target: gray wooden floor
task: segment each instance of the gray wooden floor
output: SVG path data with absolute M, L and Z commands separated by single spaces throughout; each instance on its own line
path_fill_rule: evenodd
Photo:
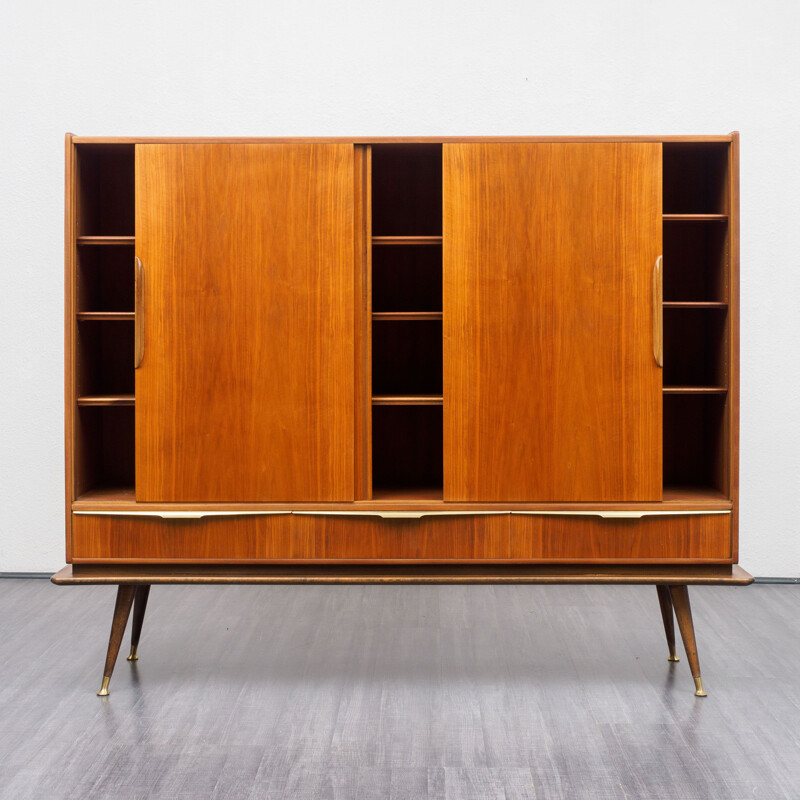
M 800 586 L 759 585 L 743 588 L 696 588 L 692 593 L 707 699 L 695 699 L 686 661 L 668 664 L 655 589 L 645 587 L 154 587 L 136 667 L 120 657 L 108 699 L 97 698 L 114 595 L 110 587 L 56 587 L 43 580 L 0 579 L 0 798 L 26 798 L 376 798 L 699 798 L 800 798 Z

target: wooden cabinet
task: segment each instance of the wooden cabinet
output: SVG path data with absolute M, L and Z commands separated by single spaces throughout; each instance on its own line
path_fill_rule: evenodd
M 67 138 L 66 276 L 67 280 L 67 558 L 74 563 L 472 562 L 525 563 L 736 563 L 738 511 L 738 137 L 702 137 L 217 140 Z

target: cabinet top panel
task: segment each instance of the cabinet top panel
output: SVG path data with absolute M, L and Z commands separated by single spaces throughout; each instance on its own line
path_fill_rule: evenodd
M 67 133 L 74 144 L 157 144 L 168 143 L 201 144 L 224 143 L 342 143 L 365 144 L 442 143 L 490 142 L 505 143 L 540 142 L 607 142 L 730 142 L 737 136 L 738 131 L 722 135 L 656 135 L 574 136 L 452 136 L 406 137 L 400 136 L 286 137 L 108 137 L 78 136 Z

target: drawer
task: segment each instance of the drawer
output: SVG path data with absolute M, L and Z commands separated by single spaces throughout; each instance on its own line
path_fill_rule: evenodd
M 290 557 L 295 552 L 290 513 L 275 515 L 209 516 L 197 519 L 169 519 L 140 515 L 72 515 L 72 561 L 78 563 L 83 561 L 188 562 L 207 562 L 220 563 L 247 562 Z M 306 555 L 302 549 L 297 558 Z
M 401 561 L 506 560 L 511 556 L 509 514 L 449 516 L 429 516 L 418 519 L 383 519 L 376 516 L 286 514 L 208 516 L 197 519 L 169 519 L 140 515 L 73 515 L 72 546 L 73 562 L 207 562 L 216 563 L 331 560 L 362 561 Z
M 384 519 L 374 516 L 323 516 L 295 515 L 293 523 L 298 536 L 304 539 L 313 540 L 318 558 L 355 561 L 394 561 L 415 560 L 430 561 L 477 560 L 507 560 L 510 556 L 510 514 L 505 513 L 493 515 L 427 516 L 417 519 Z
M 531 562 L 622 562 L 629 561 L 652 562 L 695 562 L 732 561 L 731 514 L 653 515 L 630 519 L 604 519 L 597 516 L 515 514 L 511 518 L 511 558 Z
M 357 562 L 415 560 L 433 562 L 472 561 L 568 562 L 696 562 L 731 561 L 730 514 L 647 516 L 637 519 L 604 519 L 595 516 L 519 514 L 426 516 L 418 519 L 384 519 L 376 516 L 288 514 L 206 516 L 198 519 L 166 519 L 143 515 L 73 514 L 73 562 L 193 562 L 222 563 L 331 560 Z

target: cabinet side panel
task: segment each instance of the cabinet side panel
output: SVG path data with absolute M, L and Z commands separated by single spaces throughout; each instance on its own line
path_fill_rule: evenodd
M 261 501 L 352 500 L 354 496 L 354 147 L 342 144 L 232 145 L 148 145 L 136 146 L 136 247 L 144 267 L 145 355 L 136 374 L 136 494 L 139 501 Z
M 74 346 L 75 240 L 76 232 L 75 217 L 76 213 L 75 170 L 75 151 L 72 134 L 67 133 L 65 139 L 65 284 L 64 333 L 65 337 L 64 364 L 65 389 L 64 396 L 65 472 L 65 538 L 66 560 L 69 564 L 72 559 L 72 521 L 71 504 L 75 498 L 74 493 L 75 425 Z
M 661 251 L 661 144 L 445 144 L 444 149 L 444 496 L 446 500 L 503 501 L 660 501 L 662 494 L 662 375 L 653 355 L 653 267 Z
M 729 317 L 730 321 L 729 384 L 729 405 L 730 421 L 728 457 L 729 492 L 733 504 L 732 511 L 732 543 L 734 563 L 738 563 L 739 555 L 738 535 L 739 531 L 739 424 L 740 402 L 740 229 L 739 208 L 740 204 L 739 187 L 739 132 L 734 132 L 730 148 L 729 171 L 729 272 Z

